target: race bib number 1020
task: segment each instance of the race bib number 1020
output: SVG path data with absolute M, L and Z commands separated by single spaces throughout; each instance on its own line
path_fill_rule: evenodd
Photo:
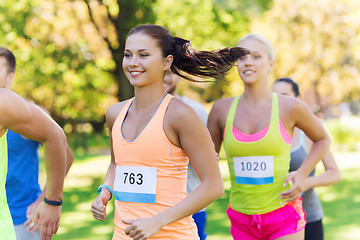
M 234 168 L 235 174 L 235 179 L 237 184 L 242 184 L 259 185 L 273 183 L 274 181 L 274 160 L 272 155 L 267 156 L 255 156 L 237 157 L 233 157 Z
M 156 196 L 157 174 L 157 169 L 153 167 L 143 167 L 121 166 L 116 166 L 116 173 L 114 185 L 115 197 L 116 200 L 126 202 L 152 203 L 156 203 Z

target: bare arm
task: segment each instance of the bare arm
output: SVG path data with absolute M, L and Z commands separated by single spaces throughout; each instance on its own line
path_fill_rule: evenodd
M 225 126 L 225 122 L 229 106 L 229 103 L 227 103 L 228 99 L 222 99 L 217 101 L 213 104 L 213 105 L 209 114 L 207 126 L 208 129 L 215 147 L 215 152 L 219 153 L 223 139 L 223 133 Z
M 66 160 L 67 158 L 66 167 L 66 173 L 64 174 L 67 174 L 72 164 L 73 164 L 74 158 L 73 154 L 70 147 L 68 143 L 66 141 Z M 50 113 L 44 108 L 40 106 L 38 106 L 41 110 L 45 112 L 47 115 L 51 117 Z M 45 188 L 44 190 L 46 190 Z
M 287 202 L 295 200 L 300 197 L 305 188 L 305 181 L 308 176 L 315 166 L 328 150 L 330 143 L 330 139 L 321 123 L 311 110 L 305 103 L 298 99 L 292 98 L 287 97 L 287 104 L 291 105 L 291 110 L 288 111 L 290 118 L 289 122 L 293 122 L 293 127 L 297 127 L 303 130 L 306 135 L 314 142 L 306 158 L 303 163 L 297 171 L 290 173 L 288 177 L 285 181 L 284 185 L 287 185 L 291 180 L 294 184 L 291 189 L 281 194 L 283 196 L 280 198 L 287 198 Z
M 45 162 L 47 177 L 47 190 L 46 197 L 51 200 L 62 200 L 62 191 L 66 165 L 66 139 L 63 131 L 49 116 L 36 106 L 27 102 L 15 93 L 8 91 L 7 94 L 1 95 L 7 98 L 2 105 L 0 120 L 1 125 L 28 138 L 44 143 Z
M 67 174 L 69 170 L 73 163 L 74 159 L 74 157 L 70 147 L 67 142 L 66 144 L 66 154 L 67 158 L 66 167 L 66 173 L 64 174 Z
M 305 191 L 311 188 L 322 186 L 327 186 L 332 185 L 340 181 L 341 179 L 341 174 L 333 155 L 330 150 L 325 154 L 325 155 L 322 160 L 325 170 L 325 172 L 319 175 L 315 176 L 310 176 L 306 179 L 305 184 Z
M 4 89 L 0 89 L 0 127 L 3 129 L 9 129 L 26 137 L 44 144 L 45 162 L 47 181 L 46 198 L 50 200 L 61 201 L 63 194 L 63 187 L 66 165 L 66 139 L 63 131 L 50 117 L 39 108 L 34 105 L 27 102 L 10 90 Z M 41 239 L 51 239 L 51 236 L 56 233 L 59 223 L 61 208 L 60 206 L 51 206 L 44 203 L 41 203 L 35 214 L 34 221 L 35 225 L 31 230 L 36 231 L 41 224 Z
M 330 139 L 323 126 L 317 117 L 313 114 L 311 110 L 306 104 L 299 100 L 297 104 L 296 112 L 294 113 L 295 121 L 295 126 L 303 130 L 306 135 L 311 139 L 313 143 L 310 149 L 309 153 L 301 166 L 298 170 L 298 172 L 303 174 L 306 178 L 315 167 L 321 158 L 322 159 L 326 152 L 328 151 L 330 143 Z
M 115 121 L 124 104 L 125 103 L 117 103 L 109 107 L 106 114 L 106 120 L 109 131 L 110 138 L 111 160 L 104 180 L 104 184 L 109 186 L 112 190 L 113 189 L 115 177 L 115 173 L 116 167 L 112 139 L 112 128 Z M 111 196 L 111 194 L 109 190 L 105 188 L 102 188 L 100 193 L 98 196 L 93 202 L 91 206 L 91 210 L 94 218 L 103 222 L 106 218 L 106 207 Z
M 191 164 L 202 182 L 193 192 L 189 194 L 187 198 L 181 202 L 182 206 L 181 208 L 189 209 L 189 212 L 185 212 L 184 209 L 179 209 L 184 215 L 179 218 L 180 219 L 196 212 L 202 209 L 222 195 L 224 190 L 223 187 L 222 179 L 218 165 L 216 156 L 210 134 L 209 133 L 199 117 L 190 107 L 184 105 L 183 109 L 174 101 L 172 101 L 169 106 L 170 110 L 172 104 L 175 106 L 171 109 L 175 109 L 178 111 L 173 115 L 174 119 L 168 118 L 178 136 L 178 143 L 190 159 Z M 169 109 L 168 115 L 172 113 Z
M 94 218 L 101 221 L 105 221 L 106 217 L 106 208 L 109 201 L 111 197 L 111 194 L 109 190 L 105 188 L 102 188 L 100 193 L 91 205 L 91 210 Z M 112 190 L 113 189 L 115 174 L 116 166 L 115 161 L 111 160 L 104 180 L 104 184 L 109 186 Z
M 36 209 L 39 205 L 44 199 L 46 192 L 46 184 L 43 190 L 36 200 L 31 204 L 29 205 L 27 209 L 26 214 L 27 219 L 24 224 L 26 226 L 30 224 L 33 217 Z M 71 150 L 68 144 L 66 144 L 66 154 L 67 158 L 66 167 L 66 174 L 67 174 L 73 162 L 74 158 Z M 46 112 L 47 114 L 47 111 Z

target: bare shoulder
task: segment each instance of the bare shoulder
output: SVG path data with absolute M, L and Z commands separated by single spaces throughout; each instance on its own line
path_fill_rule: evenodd
M 112 126 L 116 119 L 119 114 L 123 108 L 125 104 L 129 101 L 129 99 L 121 102 L 118 102 L 113 104 L 107 109 L 106 114 L 106 119 L 108 126 Z
M 30 104 L 27 103 L 24 99 L 14 92 L 8 89 L 2 88 L 0 90 L 0 123 L 1 125 L 5 125 L 9 122 L 19 121 L 18 120 L 18 119 L 25 118 L 31 113 Z
M 220 119 L 222 123 L 223 122 L 227 115 L 231 105 L 234 100 L 234 97 L 229 97 L 231 98 L 225 98 L 215 101 L 210 111 L 208 121 L 214 121 L 212 120 L 218 121 L 215 119 Z
M 298 126 L 299 122 L 307 121 L 311 121 L 312 115 L 313 115 L 311 110 L 307 104 L 300 99 L 288 96 L 283 95 L 279 95 L 279 112 L 281 121 L 285 127 L 290 132 L 291 132 L 294 126 Z
M 303 108 L 306 108 L 307 106 L 301 99 L 289 96 L 279 94 L 278 97 L 279 101 L 279 105 L 280 111 L 281 111 L 286 114 L 293 114 L 297 112 Z
M 204 125 L 202 121 L 194 109 L 185 103 L 180 99 L 173 97 L 170 102 L 165 113 L 163 125 L 164 130 L 166 135 L 171 142 L 178 147 L 182 147 L 180 138 L 188 133 L 195 134 L 197 128 L 201 128 L 200 124 Z
M 22 98 L 19 95 L 12 91 L 8 89 L 4 88 L 0 88 L 0 104 L 4 105 L 3 106 L 8 105 L 12 102 L 8 100 L 15 100 Z
M 195 110 L 190 106 L 184 102 L 180 99 L 175 97 L 173 97 L 168 106 L 168 108 L 166 112 L 167 118 L 171 119 L 170 120 L 182 118 L 184 119 L 188 116 L 192 114 L 196 114 Z
M 215 101 L 212 107 L 212 111 L 222 111 L 226 110 L 227 111 L 230 107 L 234 99 L 234 97 L 229 97 L 231 98 L 226 98 L 220 99 Z
M 42 142 L 49 137 L 55 136 L 55 134 L 63 134 L 61 128 L 44 112 L 40 108 L 33 104 L 29 102 L 11 90 L 5 89 L 0 89 L 0 127 L 2 131 L 5 129 L 9 129 L 35 141 Z

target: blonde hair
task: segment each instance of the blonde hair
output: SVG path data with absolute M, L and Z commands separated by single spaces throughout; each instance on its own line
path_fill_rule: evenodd
M 266 51 L 270 60 L 274 60 L 275 58 L 275 56 L 272 43 L 267 39 L 259 34 L 251 33 L 246 35 L 240 39 L 238 45 L 242 42 L 248 39 L 254 39 L 262 43 L 266 47 Z

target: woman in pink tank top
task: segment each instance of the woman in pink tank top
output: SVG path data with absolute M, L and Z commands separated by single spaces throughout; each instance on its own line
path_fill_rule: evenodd
M 129 32 L 126 42 L 123 63 L 123 69 L 130 83 L 134 88 L 135 98 L 114 104 L 107 109 L 106 118 L 111 140 L 111 161 L 103 184 L 98 189 L 99 195 L 94 201 L 91 208 L 94 218 L 104 221 L 106 217 L 106 207 L 114 192 L 115 200 L 115 228 L 113 239 L 198 239 L 196 227 L 189 216 L 205 207 L 223 194 L 223 184 L 211 138 L 205 126 L 192 108 L 187 105 L 180 100 L 167 95 L 163 88 L 163 79 L 165 71 L 170 68 L 175 74 L 192 81 L 191 76 L 204 77 L 216 77 L 225 73 L 232 67 L 235 61 L 248 52 L 241 47 L 227 48 L 211 52 L 203 51 L 197 51 L 191 48 L 189 41 L 174 37 L 163 27 L 155 25 L 141 25 L 134 28 Z M 186 196 L 186 172 L 189 159 L 202 182 L 197 189 Z

